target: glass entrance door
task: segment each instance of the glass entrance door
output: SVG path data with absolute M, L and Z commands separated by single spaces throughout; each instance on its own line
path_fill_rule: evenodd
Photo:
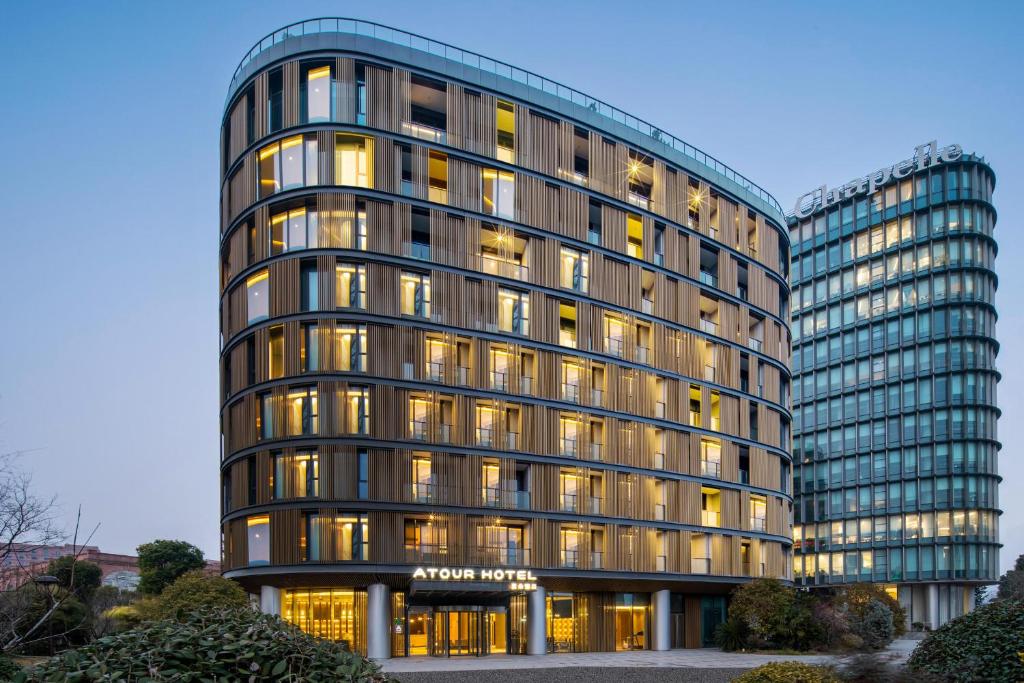
M 431 656 L 479 656 L 485 641 L 483 634 L 484 620 L 481 619 L 482 613 L 478 611 L 464 610 L 435 610 L 432 621 Z

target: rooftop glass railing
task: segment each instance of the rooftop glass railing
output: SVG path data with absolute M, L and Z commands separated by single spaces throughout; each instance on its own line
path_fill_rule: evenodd
M 604 102 L 564 85 L 520 68 L 422 36 L 372 22 L 345 18 L 318 18 L 292 24 L 270 33 L 251 48 L 235 70 L 229 90 L 229 98 L 245 78 L 244 69 L 263 52 L 289 39 L 316 34 L 336 33 L 367 37 L 436 56 L 517 82 L 568 102 L 581 106 L 663 144 L 732 181 L 769 205 L 782 214 L 781 206 L 766 190 L 711 156 L 654 126 Z

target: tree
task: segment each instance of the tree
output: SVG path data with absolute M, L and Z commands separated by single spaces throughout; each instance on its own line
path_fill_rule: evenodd
M 751 637 L 770 643 L 782 644 L 787 638 L 789 631 L 789 620 L 795 600 L 795 590 L 784 585 L 778 579 L 756 579 L 735 588 L 729 610 L 730 617 L 740 620 L 746 628 Z
M 235 581 L 218 576 L 208 576 L 196 569 L 181 576 L 161 593 L 157 600 L 156 610 L 158 618 L 173 619 L 189 614 L 199 608 L 246 608 L 249 604 L 248 595 Z
M 61 587 L 73 593 L 84 602 L 90 602 L 97 589 L 101 586 L 102 578 L 102 570 L 100 566 L 92 562 L 79 560 L 73 555 L 52 559 L 47 568 L 47 574 L 54 576 Z
M 1024 553 L 1017 558 L 1013 569 L 1008 571 L 999 579 L 998 586 L 997 600 L 1024 600 Z
M 151 595 L 159 594 L 179 577 L 191 570 L 201 569 L 206 566 L 202 550 L 187 542 L 174 540 L 158 540 L 140 545 L 137 549 L 140 578 L 139 591 Z

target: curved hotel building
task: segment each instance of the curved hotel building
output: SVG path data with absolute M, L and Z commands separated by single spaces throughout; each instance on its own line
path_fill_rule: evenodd
M 973 608 L 973 588 L 998 580 L 998 561 L 997 386 L 994 294 L 996 289 L 993 192 L 995 176 L 983 158 L 933 142 L 917 147 L 913 157 L 830 191 L 825 186 L 800 198 L 791 217 L 793 313 L 795 547 L 794 576 L 797 585 L 825 586 L 862 581 L 884 584 L 908 608 L 909 620 L 936 627 Z
M 751 576 L 791 578 L 789 240 L 784 214 L 771 196 L 735 171 L 668 134 L 575 90 L 494 60 L 384 26 L 344 19 L 319 19 L 288 27 L 265 38 L 243 60 L 231 82 L 222 125 L 221 307 L 223 568 L 272 611 L 312 633 L 341 641 L 373 657 L 595 651 L 702 646 L 724 617 L 726 594 Z

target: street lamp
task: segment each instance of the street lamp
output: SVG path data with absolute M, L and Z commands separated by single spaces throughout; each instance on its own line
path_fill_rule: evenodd
M 51 598 L 55 598 L 59 585 L 59 581 L 55 576 L 49 575 L 41 575 L 34 578 L 33 580 L 35 584 L 46 591 Z

